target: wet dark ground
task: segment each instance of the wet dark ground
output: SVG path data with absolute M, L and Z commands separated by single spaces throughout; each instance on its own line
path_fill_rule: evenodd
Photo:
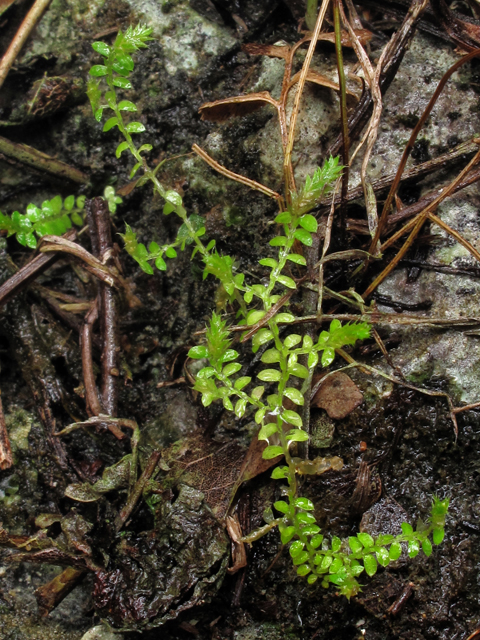
M 164 479 L 165 502 L 154 516 L 144 503 L 138 507 L 124 535 L 116 537 L 107 524 L 122 505 L 123 495 L 112 491 L 95 506 L 74 503 L 63 495 L 68 484 L 97 479 L 103 467 L 113 465 L 130 449 L 103 432 L 93 438 L 80 431 L 66 438 L 60 451 L 48 436 L 47 424 L 55 420 L 56 430 L 86 415 L 80 389 L 82 376 L 77 334 L 55 316 L 33 288 L 8 304 L 2 312 L 0 331 L 0 388 L 15 455 L 15 468 L 0 474 L 0 522 L 11 534 L 34 535 L 34 518 L 41 513 L 70 514 L 73 510 L 96 527 L 85 537 L 98 553 L 110 554 L 109 575 L 87 577 L 46 621 L 40 621 L 32 591 L 55 574 L 49 565 L 2 565 L 0 638 L 78 638 L 102 616 L 117 625 L 124 611 L 164 599 L 162 628 L 124 634 L 131 640 L 205 638 L 247 640 L 251 638 L 323 640 L 465 640 L 480 625 L 479 539 L 480 533 L 479 464 L 480 417 L 475 411 L 459 414 L 457 439 L 445 399 L 430 397 L 356 373 L 352 376 L 364 395 L 364 403 L 346 418 L 337 422 L 329 448 L 312 448 L 311 455 L 342 456 L 344 469 L 304 482 L 304 491 L 317 505 L 316 516 L 325 533 L 345 537 L 357 531 L 363 516 L 376 502 L 378 519 L 415 522 L 428 515 L 432 495 L 451 497 L 445 540 L 427 560 L 423 555 L 363 581 L 363 593 L 349 601 L 319 587 L 310 587 L 297 578 L 287 553 L 280 554 L 278 535 L 273 531 L 252 546 L 247 568 L 234 575 L 225 574 L 229 543 L 196 490 Z M 273 1 L 246 3 L 197 1 L 190 5 L 221 32 L 204 36 L 220 43 L 215 54 L 199 38 L 192 44 L 177 25 L 161 32 L 181 39 L 188 50 L 197 48 L 199 66 L 193 71 L 173 65 L 164 41 L 153 43 L 139 58 L 134 99 L 139 102 L 148 140 L 158 158 L 188 153 L 193 142 L 214 150 L 216 159 L 254 179 L 277 178 L 255 143 L 267 129 L 272 115 L 262 111 L 220 126 L 200 121 L 197 108 L 204 102 L 250 89 L 266 70 L 240 50 L 241 41 L 297 41 L 295 6 Z M 134 309 L 122 308 L 119 321 L 124 371 L 120 383 L 119 416 L 136 419 L 141 428 L 143 453 L 187 437 L 200 425 L 218 444 L 247 447 L 253 428 L 248 419 L 235 420 L 215 407 L 206 414 L 187 385 L 157 389 L 157 383 L 182 376 L 186 352 L 211 313 L 217 291 L 212 277 L 202 281 L 202 265 L 185 253 L 168 263 L 168 272 L 146 276 L 126 254 L 119 256 L 125 272 L 143 306 Z M 166 165 L 160 177 L 164 184 L 183 190 L 186 210 L 206 216 L 207 232 L 221 250 L 238 257 L 238 267 L 259 275 L 258 258 L 264 256 L 274 207 L 264 198 L 213 174 L 197 160 L 181 158 Z M 5 84 L 5 95 L 14 96 L 44 74 L 71 75 L 81 80 L 96 60 L 89 43 L 111 25 L 124 27 L 142 17 L 182 15 L 189 3 L 164 2 L 159 10 L 146 4 L 106 2 L 89 21 L 85 6 L 57 5 L 50 26 L 58 38 L 65 23 L 77 30 L 74 43 L 47 46 L 41 30 Z M 47 117 L 1 128 L 0 135 L 29 144 L 88 173 L 92 184 L 79 190 L 89 196 L 99 195 L 106 184 L 127 185 L 130 167 L 126 157 L 115 160 L 116 141 L 96 124 L 84 99 L 76 95 Z M 60 193 L 65 197 L 78 188 L 0 159 L 3 175 L 0 185 L 0 209 L 9 212 Z M 113 224 L 120 232 L 128 222 L 144 241 L 165 242 L 176 235 L 177 221 L 161 215 L 161 206 L 146 188 L 126 195 Z M 242 488 L 239 500 L 253 527 L 261 524 L 263 509 L 280 495 L 265 473 Z M 449 118 L 455 133 L 475 127 L 478 110 L 475 79 L 479 69 L 474 63 L 458 82 L 456 98 L 466 119 Z M 93 282 L 82 282 L 64 261 L 41 278 L 41 284 L 81 298 L 94 296 Z M 462 361 L 458 362 L 458 386 L 448 379 L 415 370 L 415 384 L 451 393 L 456 404 L 475 401 L 462 395 Z M 328 132 L 299 151 L 299 164 L 309 155 L 319 160 L 339 130 L 334 122 Z M 27 257 L 11 237 L 1 245 L 0 268 L 2 282 L 11 272 L 5 250 L 19 266 Z M 438 47 L 439 58 L 452 56 L 453 46 L 424 34 L 420 46 Z M 390 356 L 409 360 L 402 344 L 412 342 L 406 332 L 397 332 Z M 132 604 L 109 597 L 116 578 L 125 582 L 118 592 L 137 593 Z M 457 289 L 473 285 L 468 314 L 475 315 L 476 279 L 458 277 Z M 206 586 L 197 592 L 188 582 L 188 570 L 198 560 L 195 570 Z M 435 343 L 441 330 L 422 330 L 416 344 Z M 357 478 L 361 463 L 368 463 L 370 472 L 359 494 Z M 354 353 L 370 364 L 387 367 L 378 355 Z M 3 98 L 1 121 L 19 117 Z M 409 596 L 395 616 L 387 610 L 407 592 Z M 392 31 L 385 27 L 371 44 L 378 48 Z M 403 200 L 418 197 L 423 185 L 403 191 Z M 435 152 L 442 146 L 435 130 L 428 148 Z M 311 424 L 321 423 L 326 413 L 314 408 Z M 467 368 L 480 371 L 474 348 Z M 332 287 L 342 288 L 346 282 L 332 274 Z M 479 196 L 474 185 L 469 194 L 474 204 Z M 392 122 L 387 120 L 385 136 L 392 134 Z M 439 179 L 437 174 L 427 179 L 427 187 Z M 406 141 L 412 127 L 401 132 Z M 301 314 L 300 299 L 292 302 Z M 379 152 L 380 164 L 389 160 Z M 466 94 L 465 81 L 474 87 Z M 157 530 L 155 542 L 148 533 Z

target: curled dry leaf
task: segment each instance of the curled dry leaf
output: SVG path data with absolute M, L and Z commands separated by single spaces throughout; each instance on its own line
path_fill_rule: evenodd
M 331 418 L 342 419 L 348 415 L 363 402 L 363 395 L 356 385 L 349 376 L 342 372 L 338 372 L 328 377 L 320 387 L 312 400 L 312 406 L 325 409 Z
M 269 57 L 275 57 L 280 58 L 287 59 L 290 52 L 290 46 L 282 44 L 280 45 L 272 44 L 274 45 L 263 44 L 249 43 L 242 46 L 242 50 L 251 55 L 265 55 Z
M 314 70 L 310 69 L 307 74 L 306 79 L 307 82 L 311 82 L 331 89 L 337 92 L 340 92 L 340 88 L 338 84 Z M 359 97 L 347 88 L 346 90 L 347 96 L 347 104 L 349 107 L 353 106 L 359 101 Z M 301 74 L 301 72 L 297 72 L 292 78 L 289 84 L 289 89 L 298 82 Z
M 223 122 L 233 117 L 244 116 L 256 111 L 269 103 L 277 108 L 277 103 L 267 91 L 263 91 L 242 96 L 237 96 L 203 104 L 199 110 L 202 120 L 217 122 Z

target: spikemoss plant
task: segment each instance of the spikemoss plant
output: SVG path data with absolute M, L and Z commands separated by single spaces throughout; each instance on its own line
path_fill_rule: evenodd
M 285 462 L 274 468 L 272 478 L 282 482 L 284 498 L 274 503 L 273 508 L 279 515 L 275 517 L 271 508 L 264 513 L 266 525 L 244 537 L 244 542 L 252 542 L 275 527 L 279 528 L 282 544 L 289 544 L 289 551 L 298 574 L 312 584 L 319 579 L 325 588 L 334 583 L 347 598 L 358 593 L 360 586 L 357 578 L 364 571 L 370 576 L 400 556 L 403 543 L 412 559 L 422 550 L 429 557 L 433 544 L 439 544 L 443 540 L 448 501 L 434 498 L 429 525 L 420 524 L 415 531 L 408 523 L 402 523 L 402 533 L 396 536 L 382 535 L 374 539 L 368 533 L 360 533 L 344 541 L 334 536 L 329 543 L 321 533 L 313 515 L 314 504 L 299 494 L 292 448 L 298 443 L 308 440 L 300 413 L 292 407 L 302 407 L 307 386 L 317 366 L 327 367 L 334 361 L 336 350 L 369 337 L 370 329 L 367 323 L 342 324 L 336 318 L 315 340 L 309 335 L 281 331 L 280 327 L 294 322 L 296 318 L 288 308 L 288 299 L 298 285 L 287 266 L 306 267 L 305 256 L 293 250 L 295 241 L 309 247 L 317 230 L 317 220 L 311 213 L 320 199 L 329 193 L 343 169 L 337 158 L 330 158 L 296 191 L 285 194 L 286 205 L 273 220 L 281 231 L 268 241 L 277 251 L 276 257 L 262 258 L 258 263 L 268 271 L 268 283 L 253 282 L 235 267 L 234 257 L 217 253 L 214 239 L 204 245 L 204 218 L 186 213 L 180 194 L 164 188 L 144 157 L 152 148 L 150 144 L 136 145 L 132 136 L 145 131 L 144 124 L 128 117 L 139 109 L 132 101 L 118 98 L 117 92 L 132 89 L 130 78 L 134 68 L 132 53 L 147 46 L 152 30 L 138 25 L 118 34 L 112 46 L 102 42 L 93 43 L 94 50 L 103 56 L 103 63 L 91 68 L 88 92 L 95 118 L 100 123 L 108 113 L 103 131 L 118 129 L 123 139 L 116 148 L 117 158 L 126 150 L 134 157 L 135 163 L 130 174 L 132 178 L 140 168 L 143 173 L 139 183 L 151 182 L 155 191 L 165 202 L 163 214 L 175 213 L 182 221 L 174 242 L 161 246 L 152 241 L 147 248 L 128 225 L 123 236 L 126 250 L 146 273 L 154 273 L 152 262 L 161 272 L 167 269 L 165 258 L 173 258 L 189 244 L 193 244 L 192 258 L 198 252 L 204 264 L 204 278 L 211 274 L 221 282 L 230 301 L 238 306 L 238 324 L 245 326 L 244 338 L 251 337 L 252 352 L 256 353 L 263 345 L 268 346 L 260 358 L 266 366 L 257 375 L 257 381 L 242 375 L 238 352 L 231 348 L 231 332 L 221 316 L 213 313 L 206 335 L 206 342 L 189 350 L 190 358 L 209 361 L 197 374 L 194 388 L 200 393 L 204 407 L 220 400 L 226 409 L 241 417 L 251 411 L 259 428 L 259 439 L 268 442 L 262 457 L 270 460 L 282 455 Z M 71 221 L 76 222 L 73 196 L 62 202 L 58 197 L 38 209 L 31 206 L 25 216 L 0 217 L 0 222 L 24 244 L 35 246 L 34 234 L 59 233 Z M 109 193 L 112 206 L 116 206 L 115 196 Z

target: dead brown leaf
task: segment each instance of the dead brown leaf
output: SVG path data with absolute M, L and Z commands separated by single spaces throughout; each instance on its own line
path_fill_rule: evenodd
M 356 385 L 349 376 L 342 372 L 337 372 L 327 378 L 320 387 L 312 400 L 312 406 L 325 409 L 331 418 L 340 419 L 344 418 L 363 402 L 363 395 Z

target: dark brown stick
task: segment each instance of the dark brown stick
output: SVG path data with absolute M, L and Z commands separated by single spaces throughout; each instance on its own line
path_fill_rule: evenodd
M 86 409 L 89 416 L 97 416 L 104 412 L 99 399 L 93 370 L 92 349 L 92 328 L 98 317 L 98 303 L 96 300 L 90 312 L 86 315 L 81 334 L 81 341 L 82 363 L 85 392 Z
M 80 570 L 72 567 L 68 567 L 47 583 L 38 588 L 35 592 L 35 596 L 37 601 L 41 616 L 46 617 L 73 589 L 85 575 L 85 571 Z
M 116 311 L 115 296 L 112 288 L 100 281 L 99 286 L 99 295 L 102 342 L 102 376 L 101 395 L 105 413 L 113 417 L 117 415 L 117 388 L 118 366 L 117 317 Z M 106 201 L 101 198 L 96 198 L 87 202 L 86 211 L 89 227 L 93 253 L 112 273 L 116 273 L 116 267 L 114 261 L 114 252 L 111 231 L 110 213 Z
M 9 468 L 13 465 L 13 460 L 11 448 L 7 430 L 4 416 L 2 403 L 1 396 L 1 390 L 0 392 L 0 469 L 5 470 Z
M 135 485 L 135 486 L 128 499 L 127 503 L 120 512 L 116 519 L 116 526 L 118 532 L 121 529 L 130 516 L 144 489 L 149 479 L 150 479 L 156 468 L 161 455 L 159 451 L 154 451 L 151 455 L 141 476 Z
M 34 258 L 14 274 L 0 286 L 0 307 L 4 305 L 9 299 L 27 286 L 42 273 L 46 271 L 51 266 L 61 257 L 60 254 L 39 255 Z M 64 235 L 65 240 L 73 241 L 76 236 L 76 231 L 72 229 Z

